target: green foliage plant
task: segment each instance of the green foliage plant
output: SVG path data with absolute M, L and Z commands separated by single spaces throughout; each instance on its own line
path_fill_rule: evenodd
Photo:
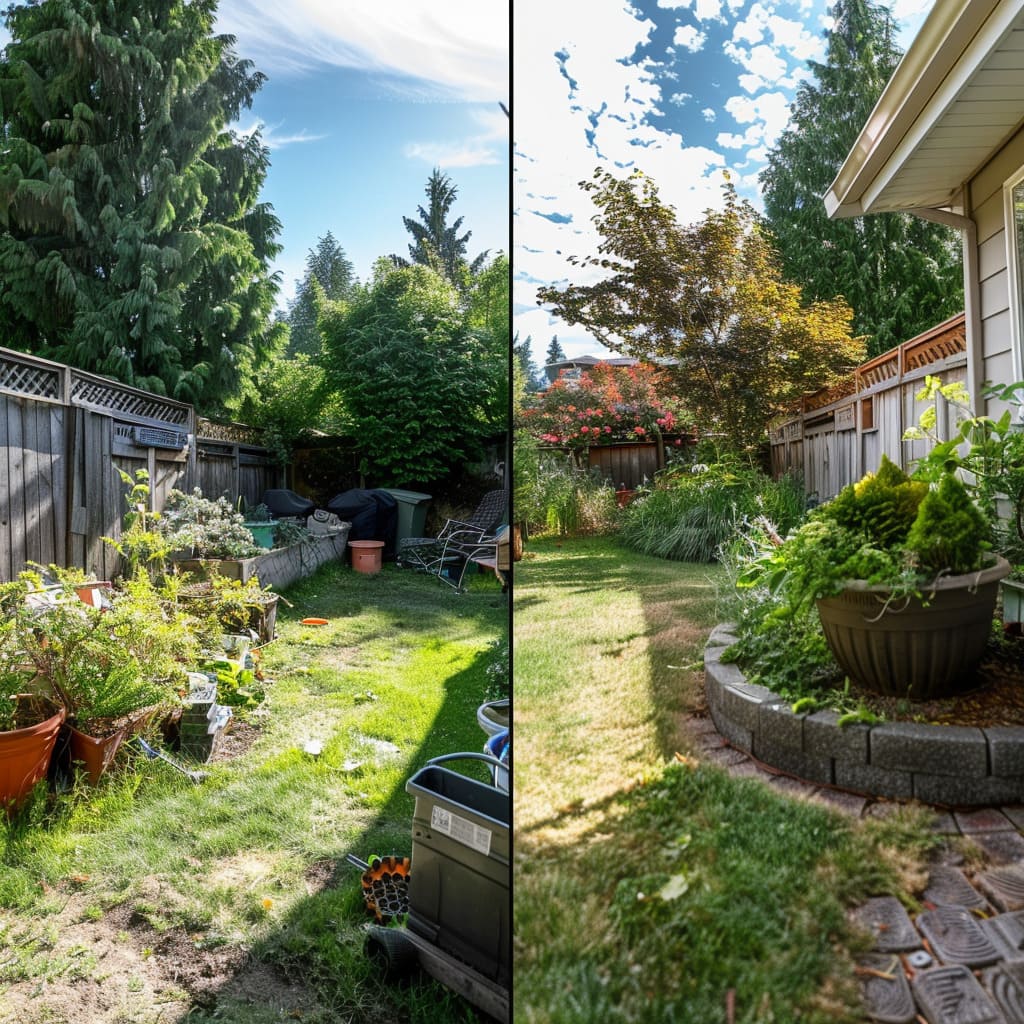
M 853 309 L 852 334 L 867 337 L 868 355 L 878 355 L 964 308 L 959 237 L 950 228 L 904 213 L 886 213 L 854 218 L 830 218 L 822 200 L 901 58 L 890 5 L 866 0 L 839 0 L 832 6 L 833 26 L 826 34 L 825 60 L 809 62 L 809 73 L 798 88 L 788 124 L 768 155 L 768 164 L 760 176 L 767 226 L 775 240 L 784 279 L 798 284 L 807 300 L 827 300 L 843 295 Z
M 244 517 L 232 508 L 231 503 L 222 496 L 214 500 L 205 498 L 197 486 L 189 495 L 176 489 L 170 492 L 158 526 L 170 551 L 187 551 L 190 557 L 202 559 L 244 559 L 264 553 L 253 541 L 252 535 L 244 525 Z
M 932 483 L 953 472 L 962 479 L 971 497 L 993 526 L 993 548 L 1013 565 L 1024 568 L 1024 434 L 1020 416 L 1024 381 L 987 387 L 982 395 L 987 402 L 999 403 L 1005 407 L 999 416 L 990 416 L 973 412 L 966 388 L 959 382 L 943 384 L 939 378 L 928 376 L 916 400 L 930 403 L 920 416 L 918 424 L 905 432 L 904 439 L 910 441 L 928 440 L 930 448 L 915 464 L 914 477 Z M 940 400 L 952 407 L 957 422 L 951 436 L 939 437 L 937 404 Z
M 361 454 L 360 472 L 380 486 L 402 486 L 447 478 L 454 468 L 478 461 L 486 437 L 507 427 L 507 404 L 498 410 L 491 397 L 496 372 L 508 376 L 508 339 L 504 342 L 501 359 L 469 322 L 458 292 L 446 279 L 429 268 L 417 265 L 400 268 L 380 259 L 370 283 L 355 290 L 349 301 L 324 303 L 320 320 L 324 341 L 324 363 L 333 389 L 339 394 Z
M 600 168 L 580 185 L 598 208 L 593 220 L 602 239 L 596 254 L 569 261 L 601 272 L 597 283 L 540 288 L 537 298 L 567 322 L 583 326 L 611 350 L 649 360 L 671 361 L 680 399 L 702 430 L 719 432 L 739 451 L 762 440 L 767 421 L 801 395 L 844 378 L 864 357 L 863 339 L 850 336 L 851 308 L 841 297 L 805 302 L 798 286 L 784 279 L 770 235 L 750 204 L 742 199 L 726 177 L 721 209 L 706 211 L 703 219 L 690 225 L 679 225 L 675 209 L 663 203 L 653 180 L 637 169 L 627 179 Z
M 828 651 L 816 612 L 816 600 L 838 594 L 856 579 L 888 588 L 887 604 L 917 595 L 927 602 L 929 584 L 940 576 L 965 574 L 978 570 L 990 559 L 989 524 L 981 510 L 972 502 L 961 480 L 946 472 L 934 486 L 910 478 L 884 455 L 879 470 L 844 488 L 832 501 L 810 511 L 804 524 L 784 538 L 764 524 L 732 563 L 741 605 L 736 620 L 738 640 L 727 656 L 742 663 L 757 681 L 793 700 L 833 687 L 839 672 Z
M 216 32 L 216 4 L 178 0 L 141 0 L 130 5 L 93 3 L 88 0 L 47 0 L 13 7 L 4 13 L 10 37 L 0 64 L 5 143 L 0 160 L 0 270 L 4 283 L 0 320 L 4 343 L 197 405 L 209 415 L 226 409 L 251 375 L 283 342 L 287 329 L 271 320 L 278 285 L 269 265 L 279 251 L 280 221 L 258 197 L 269 166 L 269 152 L 258 131 L 243 136 L 234 127 L 266 78 L 235 52 L 233 37 Z
M 166 560 L 171 550 L 164 535 L 158 528 L 160 513 L 149 509 L 150 488 L 148 470 L 137 469 L 134 477 L 115 466 L 123 484 L 128 488 L 125 498 L 128 508 L 123 520 L 121 535 L 119 539 L 104 537 L 104 541 L 113 547 L 124 559 L 126 575 L 133 578 L 142 568 L 155 578 L 162 575 L 166 566 Z
M 718 558 L 721 547 L 729 542 L 742 521 L 760 516 L 772 521 L 777 529 L 786 531 L 797 525 L 804 513 L 804 497 L 802 483 L 793 476 L 774 481 L 761 471 L 735 457 L 710 465 L 698 464 L 669 468 L 658 475 L 653 490 L 625 508 L 619 536 L 627 545 L 646 554 L 683 561 L 710 562 Z
M 109 607 L 90 607 L 78 600 L 75 588 L 86 579 L 80 570 L 49 566 L 46 575 L 57 582 L 49 589 L 39 569 L 24 570 L 5 593 L 4 607 L 11 620 L 14 643 L 25 664 L 32 666 L 45 688 L 67 709 L 69 722 L 84 731 L 98 733 L 111 722 L 152 706 L 173 706 L 186 679 L 184 666 L 198 658 L 199 646 L 192 619 L 173 605 L 143 570 L 110 591 Z

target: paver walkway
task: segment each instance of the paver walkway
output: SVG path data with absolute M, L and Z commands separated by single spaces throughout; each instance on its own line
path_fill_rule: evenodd
M 984 868 L 964 871 L 964 857 L 950 847 L 932 868 L 921 903 L 925 909 L 912 918 L 894 896 L 872 899 L 855 913 L 859 924 L 875 938 L 873 951 L 858 960 L 858 973 L 869 1018 L 887 1024 L 1024 1024 L 1024 804 L 960 812 L 936 809 L 933 827 L 940 834 L 970 839 L 983 853 Z M 722 738 L 709 717 L 692 716 L 688 723 L 705 758 L 726 767 L 733 775 L 756 777 L 778 790 L 818 800 L 855 818 L 879 817 L 894 813 L 895 803 L 807 783 L 763 766 Z

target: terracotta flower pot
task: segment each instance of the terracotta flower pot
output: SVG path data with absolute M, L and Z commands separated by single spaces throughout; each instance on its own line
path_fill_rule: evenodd
M 87 782 L 91 785 L 97 785 L 102 774 L 111 764 L 129 730 L 130 725 L 126 724 L 109 735 L 102 737 L 91 736 L 72 726 L 65 726 L 68 733 L 67 748 L 67 755 L 72 768 L 77 764 L 81 765 Z
M 976 573 L 941 578 L 923 592 L 923 598 L 895 599 L 886 604 L 890 589 L 856 580 L 840 594 L 816 602 L 827 642 L 839 665 L 851 680 L 881 695 L 923 700 L 946 696 L 971 687 L 973 671 L 983 656 L 991 629 L 999 580 L 1011 571 L 1006 559 L 998 558 L 993 565 Z
M 42 698 L 19 696 L 19 705 L 27 706 L 32 702 L 39 702 L 40 708 L 38 716 L 44 719 L 36 724 L 0 733 L 0 804 L 10 813 L 18 808 L 35 785 L 46 777 L 59 730 L 66 714 L 65 710 Z

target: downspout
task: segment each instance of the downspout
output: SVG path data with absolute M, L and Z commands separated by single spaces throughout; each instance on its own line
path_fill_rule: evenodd
M 916 208 L 908 211 L 922 219 L 946 225 L 960 230 L 962 234 L 965 315 L 967 346 L 967 385 L 972 409 L 982 412 L 983 359 L 980 302 L 980 279 L 977 224 L 970 217 L 943 209 Z

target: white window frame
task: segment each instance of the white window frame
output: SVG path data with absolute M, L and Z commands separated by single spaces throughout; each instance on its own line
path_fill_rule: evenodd
M 1024 166 L 1005 181 L 1003 186 L 1004 206 L 1004 217 L 1011 330 L 1011 353 L 1014 381 L 1024 380 L 1024 278 L 1024 223 L 1020 224 L 1021 238 L 1017 238 L 1017 227 L 1014 213 L 1013 192 L 1019 186 L 1024 187 Z M 1024 422 L 1024 407 L 1017 415 Z

